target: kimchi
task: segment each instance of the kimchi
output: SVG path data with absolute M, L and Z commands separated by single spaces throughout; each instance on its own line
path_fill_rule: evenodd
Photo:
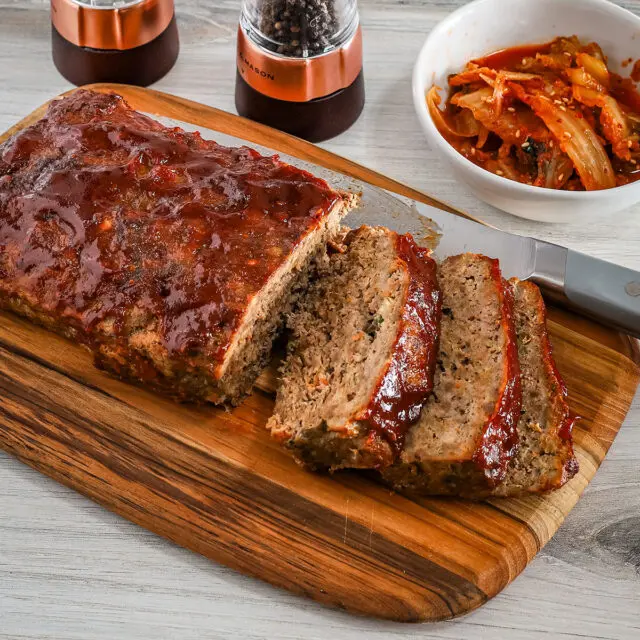
M 596 43 L 583 44 L 577 37 L 558 37 L 550 43 L 505 49 L 468 63 L 462 72 L 449 77 L 449 96 L 443 109 L 438 87 L 432 87 L 426 97 L 428 109 L 436 126 L 445 139 L 460 153 L 475 164 L 499 176 L 534 186 L 574 191 L 607 189 L 640 179 L 640 95 L 631 79 L 621 77 L 609 69 L 606 56 Z

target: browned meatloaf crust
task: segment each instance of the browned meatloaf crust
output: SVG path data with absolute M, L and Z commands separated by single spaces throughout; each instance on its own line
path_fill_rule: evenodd
M 408 432 L 404 449 L 397 463 L 383 472 L 385 480 L 400 491 L 411 493 L 471 496 L 494 487 L 504 479 L 510 461 L 516 453 L 518 442 L 516 427 L 521 411 L 521 385 L 513 313 L 513 291 L 503 279 L 497 261 L 474 253 L 447 258 L 439 267 L 438 275 L 443 297 L 443 309 L 438 364 L 435 376 L 434 390 L 418 421 Z
M 427 250 L 417 246 L 410 236 L 401 236 L 387 229 L 366 227 L 347 233 L 342 250 L 331 255 L 291 322 L 293 333 L 278 392 L 274 414 L 267 425 L 272 434 L 289 448 L 300 462 L 314 468 L 381 468 L 393 462 L 402 446 L 406 430 L 417 418 L 432 388 L 440 320 L 440 297 L 435 264 Z
M 198 134 L 167 127 L 131 109 L 120 96 L 81 91 L 51 104 L 45 117 L 0 146 L 0 306 L 21 314 L 90 348 L 98 365 L 122 377 L 139 381 L 178 398 L 235 402 L 247 392 L 269 353 L 273 336 L 303 281 L 314 257 L 323 250 L 350 201 L 308 173 L 244 147 L 231 149 L 203 139 Z

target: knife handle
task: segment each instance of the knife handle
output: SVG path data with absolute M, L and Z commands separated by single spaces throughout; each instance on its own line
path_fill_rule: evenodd
M 564 288 L 564 292 L 570 303 L 584 309 L 590 314 L 608 324 L 611 324 L 640 339 L 640 272 L 616 265 L 612 263 L 569 250 L 567 256 Z
M 562 299 L 573 308 L 606 324 L 611 325 L 635 337 L 640 339 L 640 272 L 623 267 L 542 241 L 536 241 L 536 269 L 532 279 L 549 292 L 554 297 Z

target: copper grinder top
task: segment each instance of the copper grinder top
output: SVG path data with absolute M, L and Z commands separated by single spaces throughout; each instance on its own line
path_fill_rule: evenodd
M 74 45 L 100 50 L 129 50 L 149 43 L 165 31 L 172 20 L 174 13 L 174 0 L 51 0 L 51 8 L 52 24 L 61 36 Z

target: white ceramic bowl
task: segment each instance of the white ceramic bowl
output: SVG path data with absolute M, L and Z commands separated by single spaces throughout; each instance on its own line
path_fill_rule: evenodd
M 413 83 L 414 105 L 428 142 L 448 160 L 456 177 L 467 184 L 479 198 L 496 207 L 521 217 L 548 222 L 576 222 L 591 216 L 607 217 L 640 201 L 640 181 L 612 189 L 587 192 L 573 192 L 554 190 L 522 184 L 493 174 L 473 164 L 450 146 L 437 130 L 429 114 L 424 95 L 434 84 L 446 89 L 448 75 L 461 71 L 468 61 L 497 50 L 513 46 L 548 42 L 557 36 L 576 35 L 584 40 L 597 42 L 608 57 L 610 69 L 624 75 L 629 75 L 619 64 L 630 57 L 634 60 L 640 55 L 640 18 L 605 0 L 476 0 L 454 12 L 435 27 L 424 44 L 414 68 Z

